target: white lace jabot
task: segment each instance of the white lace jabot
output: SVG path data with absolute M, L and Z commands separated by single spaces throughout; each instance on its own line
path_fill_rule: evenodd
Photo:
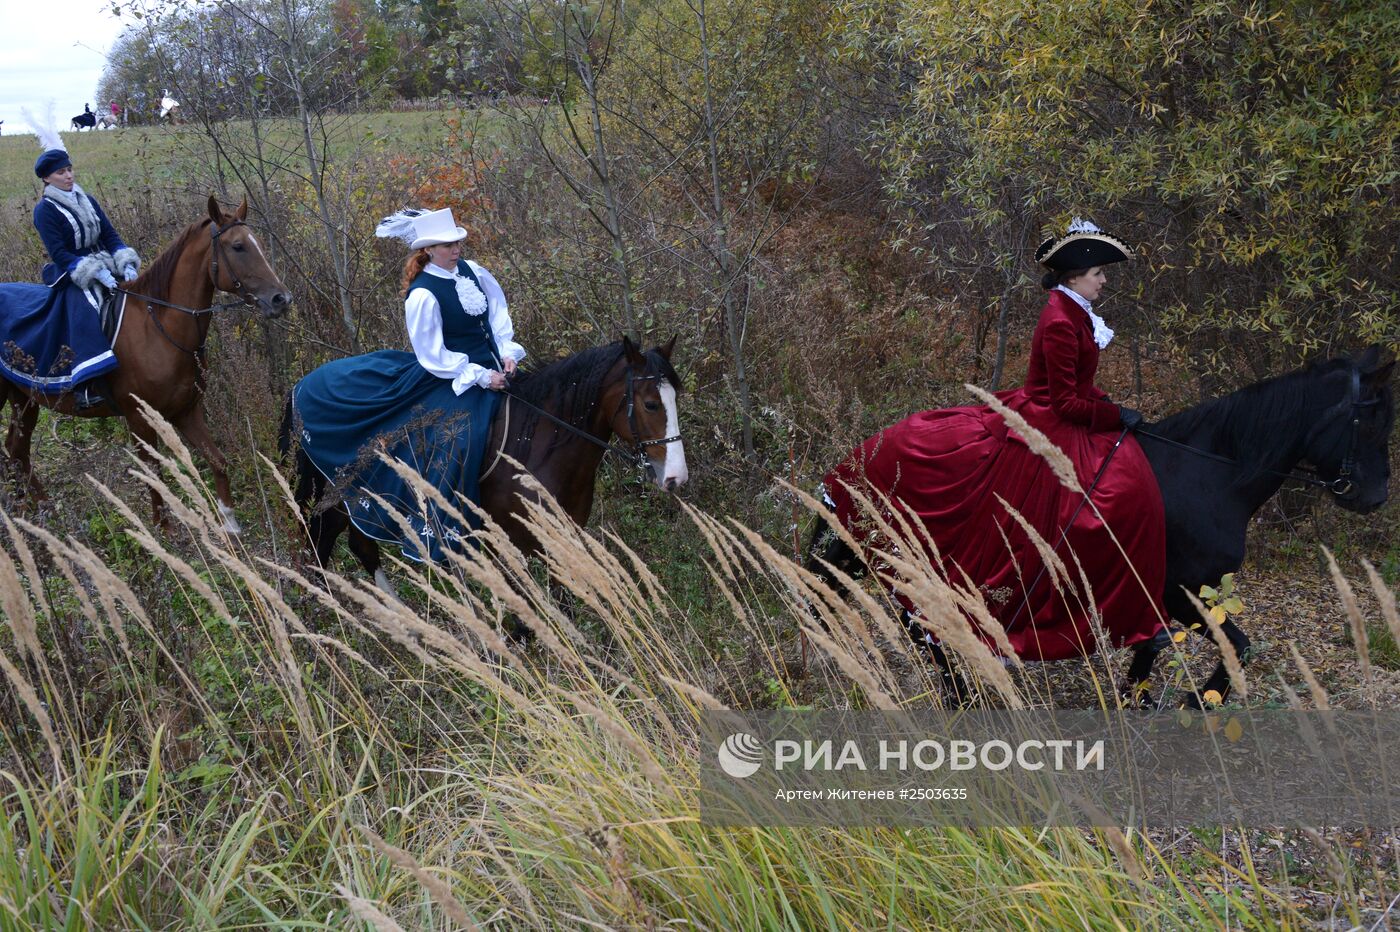
M 1088 316 L 1092 324 L 1094 341 L 1099 349 L 1105 349 L 1114 337 L 1114 332 L 1092 309 L 1092 304 L 1080 294 L 1063 285 L 1056 285 L 1054 290 L 1060 291 L 1067 295 L 1079 306 L 1083 309 Z
M 471 279 L 455 270 L 446 270 L 429 261 L 424 267 L 425 271 L 437 277 L 453 280 L 456 292 L 463 309 L 468 315 L 475 316 L 482 314 L 487 310 L 487 299 L 483 292 L 473 283 Z

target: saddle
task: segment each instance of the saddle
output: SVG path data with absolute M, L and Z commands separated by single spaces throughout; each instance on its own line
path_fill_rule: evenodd
M 110 347 L 114 344 L 122 322 L 127 296 L 126 292 L 116 291 L 107 294 L 99 310 L 99 319 L 102 332 Z

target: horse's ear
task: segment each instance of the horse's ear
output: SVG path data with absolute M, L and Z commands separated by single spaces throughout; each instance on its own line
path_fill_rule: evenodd
M 245 195 L 238 209 L 235 211 L 234 216 L 237 220 L 242 221 L 246 219 L 248 208 L 247 200 Z
M 640 367 L 645 365 L 645 359 L 636 344 L 631 341 L 630 337 L 623 335 L 623 344 L 624 352 L 630 364 Z
M 216 226 L 221 225 L 222 211 L 215 196 L 211 194 L 208 201 L 208 210 L 211 220 Z
M 658 351 L 667 361 L 671 360 L 673 351 L 677 340 L 677 335 L 673 335 L 673 337 L 663 346 L 658 347 Z

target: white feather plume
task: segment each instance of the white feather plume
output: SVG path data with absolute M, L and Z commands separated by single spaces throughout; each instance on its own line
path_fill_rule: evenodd
M 50 99 L 46 104 L 43 121 L 37 120 L 25 106 L 20 108 L 21 116 L 38 137 L 40 147 L 44 150 L 57 149 L 67 151 L 56 127 L 54 99 Z
M 414 219 L 424 213 L 423 209 L 405 208 L 398 212 L 382 219 L 376 228 L 375 235 L 382 238 L 397 238 L 410 245 L 417 239 L 414 224 Z
M 1074 217 L 1068 227 L 1067 234 L 1074 234 L 1085 233 L 1090 234 L 1099 234 L 1103 232 L 1100 228 L 1090 221 L 1078 217 Z

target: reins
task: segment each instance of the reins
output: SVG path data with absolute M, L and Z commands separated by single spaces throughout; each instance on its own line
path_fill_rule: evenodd
M 234 307 L 252 305 L 249 296 L 244 295 L 235 301 L 220 302 L 203 309 L 196 309 L 163 299 L 130 291 L 119 285 L 117 291 L 130 297 L 136 297 L 146 303 L 146 311 L 157 331 L 169 343 L 181 352 L 198 358 L 203 350 L 203 341 L 193 350 L 183 346 L 169 335 L 154 311 L 154 305 L 170 308 L 194 317 L 208 315 Z M 221 290 L 218 285 L 219 255 L 222 249 L 219 237 L 235 227 L 248 225 L 242 220 L 235 220 L 222 227 L 211 224 L 210 279 L 216 290 Z M 242 282 L 233 276 L 231 292 L 240 293 L 243 288 Z
M 1351 478 L 1356 465 L 1355 455 L 1359 441 L 1360 409 L 1378 404 L 1379 398 L 1360 400 L 1360 371 L 1354 367 L 1351 372 L 1350 400 L 1350 430 L 1347 450 L 1335 479 L 1329 481 L 1315 475 L 1316 470 L 1310 470 L 1313 474 L 1297 469 L 1286 472 L 1265 468 L 1259 469 L 1261 473 L 1297 481 L 1309 486 L 1326 490 L 1342 498 L 1350 497 L 1356 490 Z M 1134 433 L 1192 453 L 1200 457 L 1240 468 L 1246 466 L 1237 460 L 1191 446 L 1140 427 Z
M 508 400 L 516 401 L 571 433 L 601 448 L 605 454 L 613 453 L 623 457 L 641 471 L 651 467 L 645 451 L 647 447 L 667 444 L 682 439 L 680 434 L 657 439 L 641 440 L 635 413 L 635 383 L 643 381 L 657 381 L 663 378 L 659 374 L 636 376 L 629 367 L 627 372 L 625 396 L 619 404 L 619 412 L 625 404 L 629 430 L 633 436 L 630 450 L 610 441 L 605 441 L 570 423 L 507 389 L 502 391 Z M 503 436 L 503 444 L 509 439 Z

